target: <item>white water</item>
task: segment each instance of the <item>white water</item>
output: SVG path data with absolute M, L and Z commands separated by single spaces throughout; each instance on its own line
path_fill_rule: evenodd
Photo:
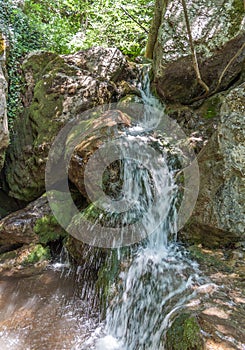
M 176 235 L 170 235 L 170 231 L 176 233 L 177 221 L 176 197 L 177 189 L 174 178 L 174 171 L 169 168 L 163 153 L 155 163 L 151 163 L 151 174 L 154 181 L 154 192 L 149 176 L 146 170 L 137 169 L 137 165 L 133 166 L 130 162 L 124 161 L 124 190 L 130 193 L 132 201 L 138 205 L 138 211 L 144 213 L 142 222 L 148 233 L 150 232 L 145 244 L 140 247 L 132 256 L 131 261 L 127 260 L 124 268 L 119 277 L 119 283 L 116 287 L 115 295 L 107 312 L 105 328 L 101 337 L 96 343 L 95 350 L 153 350 L 164 349 L 164 340 L 167 329 L 176 312 L 185 307 L 194 295 L 193 286 L 199 283 L 198 266 L 188 259 L 186 251 L 180 248 L 176 242 Z M 159 108 L 159 101 L 154 98 L 150 92 L 149 78 L 141 82 L 142 97 L 147 108 L 142 122 L 135 126 L 129 131 L 128 142 L 129 146 L 135 147 L 134 142 L 135 138 L 144 144 L 149 138 L 145 132 L 155 128 L 158 123 L 158 116 L 154 117 L 151 112 L 154 107 Z M 92 348 L 85 345 L 84 349 Z M 144 186 L 144 194 L 141 190 Z
M 125 222 L 141 217 L 142 227 L 148 234 L 147 238 L 137 250 L 132 251 L 131 258 L 125 259 L 119 278 L 119 283 L 114 286 L 114 296 L 107 313 L 105 324 L 98 325 L 98 309 L 93 312 L 94 286 L 79 279 L 79 269 L 74 277 L 68 263 L 64 258 L 52 265 L 52 269 L 40 275 L 25 278 L 4 280 L 0 281 L 1 292 L 0 325 L 0 349 L 6 350 L 49 349 L 66 350 L 157 350 L 164 349 L 164 339 L 166 331 L 175 314 L 185 306 L 195 294 L 192 286 L 199 283 L 198 269 L 196 264 L 189 260 L 185 251 L 176 244 L 176 229 L 177 215 L 176 202 L 177 186 L 174 179 L 174 171 L 169 167 L 165 155 L 160 152 L 158 156 L 152 160 L 151 154 L 145 154 L 143 168 L 140 161 L 126 160 L 124 164 L 122 192 L 126 194 L 127 200 L 133 204 L 125 216 Z M 152 113 L 154 107 L 160 110 L 160 103 L 150 94 L 149 81 L 146 75 L 139 85 L 146 108 L 141 122 L 130 129 L 124 140 L 136 156 L 151 141 L 158 142 L 149 132 L 157 127 L 160 115 Z M 91 281 L 88 275 L 86 280 Z M 127 157 L 127 151 L 123 156 Z M 145 168 L 150 168 L 150 172 Z

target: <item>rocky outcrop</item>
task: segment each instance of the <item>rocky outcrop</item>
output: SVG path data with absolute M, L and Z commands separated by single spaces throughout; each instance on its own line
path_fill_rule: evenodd
M 52 214 L 46 194 L 45 194 L 24 208 L 15 212 L 10 214 L 0 221 L 0 271 L 10 271 L 35 264 L 44 260 L 47 262 L 51 258 L 50 251 L 55 242 L 63 240 L 67 235 L 65 231 L 58 223 Z M 46 264 L 41 266 L 45 268 Z
M 10 189 L 10 195 L 16 198 L 28 201 L 35 199 L 44 192 L 44 177 L 46 161 L 50 147 L 55 137 L 63 126 L 70 120 L 77 117 L 87 119 L 83 112 L 97 105 L 105 104 L 116 101 L 130 90 L 130 84 L 125 84 L 123 80 L 130 76 L 133 77 L 135 73 L 133 67 L 129 65 L 120 51 L 112 48 L 93 48 L 86 51 L 82 51 L 73 55 L 61 56 L 52 53 L 38 52 L 30 54 L 23 63 L 23 68 L 26 84 L 26 91 L 23 97 L 24 111 L 17 119 L 15 125 L 15 135 L 8 152 L 6 168 L 5 172 L 7 183 Z
M 229 250 L 213 249 L 204 249 L 199 246 L 190 246 L 191 258 L 198 261 L 200 269 L 208 279 L 206 284 L 191 286 L 196 291 L 191 301 L 187 303 L 184 309 L 178 310 L 171 317 L 170 327 L 167 332 L 166 337 L 166 348 L 171 350 L 180 348 L 179 344 L 182 344 L 182 349 L 203 349 L 203 344 L 205 350 L 222 349 L 243 350 L 245 346 L 244 322 L 245 320 L 244 307 L 245 303 L 244 292 L 244 283 L 245 269 L 244 260 L 245 254 L 244 250 L 240 249 Z
M 5 157 L 5 151 L 8 146 L 9 142 L 8 120 L 7 119 L 7 89 L 8 87 L 6 79 L 7 74 L 6 73 L 6 66 L 5 68 L 6 60 L 6 40 L 3 36 L 1 32 L 0 35 L 0 171 L 2 168 L 4 163 Z
M 201 242 L 211 247 L 234 244 L 237 241 L 243 241 L 245 237 L 245 209 L 244 205 L 245 189 L 245 121 L 244 117 L 245 111 L 245 82 L 242 85 L 234 89 L 225 97 L 220 111 L 221 119 L 215 132 L 207 144 L 202 150 L 198 156 L 198 160 L 200 169 L 200 192 L 194 212 L 185 230 L 185 235 L 188 239 Z
M 44 196 L 31 203 L 25 208 L 11 214 L 6 217 L 0 221 L 0 246 L 1 250 L 5 250 L 5 247 L 19 245 L 34 243 L 38 243 L 38 235 L 34 231 L 34 227 L 38 219 L 42 218 L 46 215 L 50 215 L 51 213 L 46 196 Z
M 103 115 L 93 121 L 89 129 L 89 133 L 84 140 L 78 144 L 75 148 L 73 153 L 71 159 L 69 166 L 69 178 L 76 186 L 84 197 L 88 198 L 84 183 L 84 173 L 86 165 L 88 162 L 90 157 L 104 144 L 109 141 L 116 140 L 122 133 L 122 129 L 130 126 L 131 121 L 129 117 L 125 114 L 118 110 L 114 110 L 103 113 Z M 94 185 L 93 178 L 95 174 L 90 173 L 90 182 Z M 114 170 L 118 174 L 120 169 L 116 169 L 119 171 Z
M 242 1 L 236 0 L 231 0 L 224 2 L 212 2 L 205 0 L 199 1 L 197 5 L 194 0 L 186 0 L 186 5 L 193 42 L 196 53 L 202 79 L 209 88 L 211 93 L 227 89 L 235 80 L 239 80 L 243 67 L 245 49 L 244 44 L 245 35 L 244 30 L 244 6 Z M 153 58 L 154 84 L 158 94 L 163 100 L 180 102 L 184 104 L 188 104 L 205 93 L 204 89 L 197 81 L 192 58 L 190 41 L 188 38 L 188 34 L 184 11 L 181 0 L 168 1 L 170 2 L 163 1 L 164 10 L 162 16 L 161 24 L 158 30 L 158 36 L 154 47 Z

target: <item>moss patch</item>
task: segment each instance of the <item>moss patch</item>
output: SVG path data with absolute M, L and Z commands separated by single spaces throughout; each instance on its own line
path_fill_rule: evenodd
M 0 262 L 1 264 L 8 260 L 15 259 L 17 257 L 17 253 L 14 249 L 14 251 L 11 251 L 0 254 Z
M 33 248 L 29 253 L 25 259 L 23 260 L 22 265 L 31 265 L 42 261 L 49 260 L 50 258 L 50 251 L 48 247 L 44 247 L 40 244 L 38 244 L 33 247 Z
M 242 20 L 244 16 L 245 11 L 244 10 L 244 5 L 243 1 L 239 0 L 233 0 L 233 3 L 231 8 L 228 12 L 230 19 L 229 36 L 232 37 L 237 34 L 241 26 Z
M 232 268 L 225 263 L 223 254 L 219 255 L 220 251 L 220 250 L 216 252 L 216 255 L 214 250 L 210 251 L 210 250 L 203 249 L 197 245 L 193 245 L 188 248 L 188 249 L 192 258 L 196 260 L 201 264 L 199 265 L 203 265 L 206 267 L 213 267 L 219 270 L 220 271 L 228 272 L 232 272 Z
M 3 37 L 1 33 L 0 34 L 0 56 L 4 54 L 5 48 L 5 42 Z
M 200 112 L 203 118 L 206 119 L 211 119 L 216 117 L 219 115 L 220 109 L 222 102 L 221 96 L 217 94 L 217 95 L 214 96 L 210 98 L 206 101 L 204 103 L 200 109 Z
M 102 316 L 104 318 L 106 314 L 107 305 L 110 298 L 111 300 L 112 296 L 112 286 L 115 282 L 117 278 L 119 272 L 120 264 L 120 260 L 118 255 L 118 251 L 114 248 L 108 255 L 103 264 L 100 268 L 98 272 L 98 278 L 96 284 L 96 289 L 99 296 Z
M 188 314 L 182 314 L 176 318 L 171 326 L 167 332 L 166 345 L 166 350 L 200 350 L 204 349 L 204 345 L 200 330 L 200 327 L 195 316 Z
M 67 235 L 66 231 L 60 226 L 55 217 L 51 215 L 47 215 L 37 220 L 35 225 L 34 227 L 34 231 L 39 237 L 39 242 L 43 244 L 47 244 L 50 242 L 56 241 L 60 239 L 61 238 L 65 238 Z

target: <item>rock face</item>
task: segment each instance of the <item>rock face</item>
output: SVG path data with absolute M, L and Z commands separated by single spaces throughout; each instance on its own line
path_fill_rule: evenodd
M 87 193 L 84 184 L 84 175 L 85 167 L 89 160 L 96 150 L 108 141 L 114 140 L 119 137 L 122 129 L 126 127 L 129 127 L 131 122 L 129 117 L 125 114 L 118 110 L 114 110 L 106 112 L 101 116 L 93 121 L 92 126 L 91 124 L 89 135 L 80 143 L 76 146 L 72 155 L 69 168 L 69 178 L 76 186 L 83 195 L 85 197 L 87 197 Z M 91 174 L 90 180 L 93 185 L 93 174 Z
M 5 157 L 5 151 L 9 143 L 8 121 L 7 118 L 7 91 L 6 70 L 6 66 L 5 68 L 6 60 L 6 42 L 2 34 L 0 32 L 0 171 L 2 168 L 4 163 Z
M 37 220 L 43 217 L 48 214 L 51 214 L 51 211 L 49 207 L 47 198 L 44 196 L 35 201 L 31 203 L 25 208 L 9 215 L 0 221 L 0 247 L 4 250 L 5 246 L 28 244 L 35 242 L 36 244 L 38 241 L 38 235 L 34 231 L 34 227 Z
M 40 52 L 30 54 L 23 63 L 23 68 L 26 84 L 26 91 L 23 97 L 24 111 L 17 119 L 15 126 L 16 132 L 8 152 L 6 169 L 5 173 L 11 196 L 23 200 L 30 201 L 41 195 L 44 191 L 44 173 L 48 152 L 55 137 L 67 121 L 77 117 L 84 118 L 83 112 L 95 106 L 115 101 L 128 92 L 128 83 L 126 93 L 122 78 L 133 77 L 135 73 L 119 50 L 111 48 L 93 48 L 86 51 L 80 52 L 73 55 L 61 56 L 52 53 Z
M 196 240 L 212 247 L 225 245 L 234 243 L 237 241 L 243 241 L 245 237 L 245 209 L 244 205 L 245 191 L 245 121 L 244 117 L 245 111 L 245 82 L 242 85 L 232 90 L 225 98 L 220 111 L 221 119 L 217 129 L 207 144 L 202 150 L 198 156 L 200 171 L 200 190 L 197 204 L 187 230 L 188 232 L 187 237 L 191 240 Z
M 213 1 L 202 0 L 197 3 L 192 0 L 186 0 L 186 4 L 194 46 L 196 51 L 200 70 L 203 81 L 209 86 L 211 92 L 224 90 L 239 77 L 243 68 L 243 63 L 245 50 L 244 43 L 245 36 L 244 29 L 244 6 L 242 1 L 236 0 L 225 1 L 225 5 L 222 1 L 211 2 Z M 204 93 L 206 91 L 198 84 L 193 66 L 190 45 L 188 38 L 187 29 L 182 2 L 181 0 L 174 0 L 167 2 L 163 1 L 165 8 L 163 12 L 161 24 L 158 31 L 158 37 L 155 45 L 153 54 L 154 62 L 154 83 L 159 96 L 163 99 L 169 101 L 175 101 L 187 104 Z
M 171 316 L 173 322 L 167 332 L 166 339 L 166 349 L 180 349 L 180 344 L 182 344 L 181 349 L 193 349 L 197 350 L 202 349 L 208 350 L 221 349 L 243 350 L 245 345 L 244 323 L 245 319 L 244 308 L 245 303 L 244 292 L 244 275 L 245 271 L 244 260 L 244 252 L 237 250 L 232 251 L 228 249 L 223 250 L 219 249 L 215 250 L 203 249 L 199 246 L 191 246 L 190 249 L 192 258 L 198 261 L 200 269 L 204 275 L 209 277 L 209 282 L 200 286 L 192 286 L 196 293 L 193 300 L 186 304 L 186 308 L 179 310 Z

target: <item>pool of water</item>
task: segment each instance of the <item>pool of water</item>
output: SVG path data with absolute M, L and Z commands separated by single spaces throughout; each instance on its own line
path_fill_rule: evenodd
M 40 274 L 25 277 L 21 276 L 16 276 L 12 277 L 4 276 L 0 276 L 0 350 L 7 350 L 74 350 L 81 349 L 98 327 L 99 323 L 99 313 L 98 309 L 95 305 L 95 299 L 93 293 L 94 289 L 92 285 L 87 285 L 79 276 L 78 271 L 72 271 L 68 269 L 62 269 L 52 266 Z

